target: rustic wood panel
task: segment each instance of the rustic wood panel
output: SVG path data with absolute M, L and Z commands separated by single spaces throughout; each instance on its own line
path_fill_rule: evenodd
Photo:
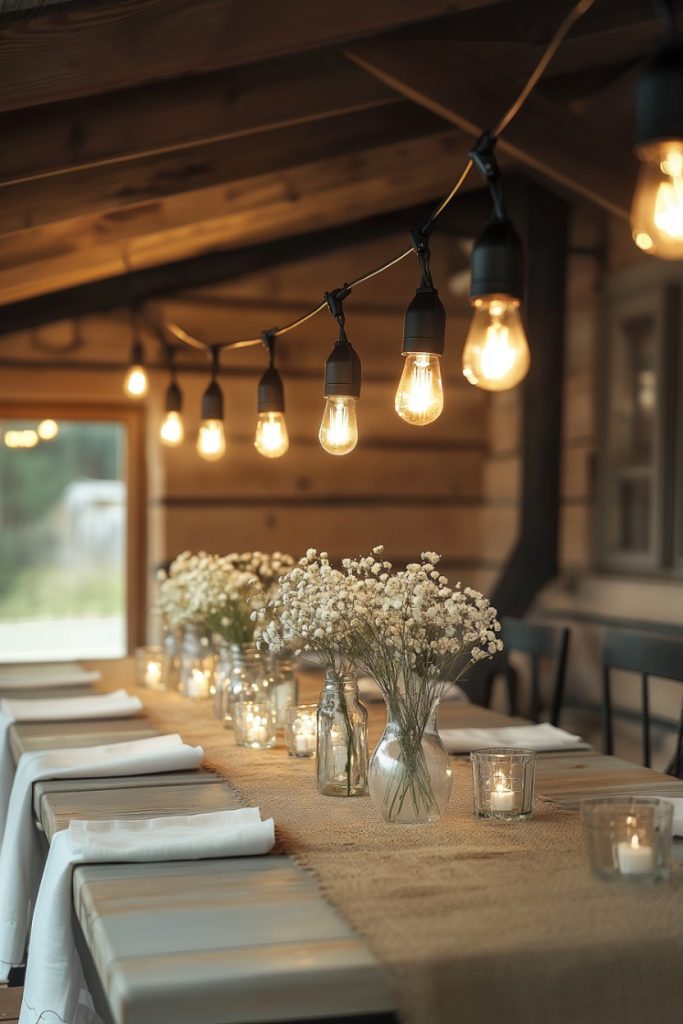
M 120 719 L 116 720 L 31 723 L 16 723 L 10 727 L 10 746 L 15 762 L 24 752 L 71 747 L 82 747 L 102 745 L 117 742 L 123 742 L 157 736 L 159 731 L 151 727 L 147 718 L 141 716 L 137 718 Z
M 23 993 L 23 988 L 19 987 L 8 988 L 0 989 L 0 1021 L 4 1024 L 15 1024 L 18 1020 Z
M 560 518 L 560 563 L 564 571 L 570 571 L 580 569 L 585 570 L 590 568 L 593 562 L 594 540 L 594 528 L 593 505 L 582 502 L 576 505 L 565 504 L 561 509 Z
M 501 501 L 514 502 L 518 500 L 520 489 L 521 459 L 518 454 L 514 453 L 509 455 L 504 454 L 499 457 L 486 459 L 483 468 L 483 488 L 486 500 L 493 503 Z

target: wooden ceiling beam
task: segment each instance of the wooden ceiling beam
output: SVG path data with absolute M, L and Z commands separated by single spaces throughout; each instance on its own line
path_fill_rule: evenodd
M 264 132 L 181 151 L 0 188 L 0 235 L 92 214 L 111 212 L 118 217 L 126 209 L 173 196 L 224 185 L 288 167 L 306 164 L 324 153 L 328 158 L 443 130 L 443 121 L 398 96 L 394 105 L 325 119 L 317 123 L 314 131 L 306 124 Z
M 287 128 L 353 112 L 361 112 L 396 103 L 396 94 L 334 52 L 302 54 L 298 57 L 206 75 L 180 79 L 106 95 L 0 114 L 0 186 L 4 186 L 203 146 L 280 128 Z
M 197 192 L 191 192 L 108 214 L 82 217 L 4 236 L 0 250 L 0 305 L 136 270 L 184 259 L 218 249 L 228 249 L 346 223 L 427 200 L 447 190 L 458 175 L 466 159 L 469 144 L 460 133 L 449 130 L 424 138 L 407 140 L 325 159 Z
M 517 116 L 499 140 L 498 149 L 533 172 L 621 217 L 627 217 L 635 178 L 635 164 L 628 145 L 621 138 L 611 139 L 609 126 L 594 123 L 535 92 L 530 96 Z M 386 39 L 357 45 L 345 51 L 358 65 L 407 98 L 419 104 L 474 137 L 494 126 L 518 93 L 522 81 L 508 75 L 499 67 L 492 68 L 451 41 Z
M 487 0 L 347 0 L 342 7 L 333 9 L 318 0 L 260 0 L 256 3 L 239 0 L 110 0 L 93 0 L 34 13 L 30 18 L 12 14 L 0 20 L 0 66 L 3 70 L 0 110 L 12 110 L 128 88 L 155 81 L 219 70 L 321 47 L 334 46 L 359 37 L 382 33 L 405 24 L 484 5 Z

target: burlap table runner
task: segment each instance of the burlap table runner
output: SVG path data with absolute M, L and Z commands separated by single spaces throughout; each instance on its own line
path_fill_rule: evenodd
M 177 695 L 137 690 L 153 721 L 163 731 L 178 731 L 188 743 L 204 745 L 207 766 L 227 780 L 245 803 L 259 806 L 263 814 L 275 818 L 280 849 L 314 872 L 324 893 L 372 948 L 393 979 L 399 1015 L 413 1024 L 530 1024 L 679 1024 L 683 1017 L 683 865 L 678 866 L 671 881 L 661 886 L 631 888 L 602 883 L 588 873 L 579 816 L 540 798 L 532 820 L 522 823 L 491 823 L 472 816 L 471 771 L 466 761 L 454 760 L 454 792 L 443 820 L 432 826 L 386 825 L 368 798 L 341 799 L 319 796 L 314 785 L 315 761 L 288 758 L 282 745 L 265 752 L 237 748 L 228 732 L 212 716 L 208 704 L 191 704 Z M 370 741 L 375 744 L 383 726 L 383 707 L 370 708 Z

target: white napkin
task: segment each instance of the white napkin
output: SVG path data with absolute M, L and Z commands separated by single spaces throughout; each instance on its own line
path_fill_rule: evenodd
M 32 787 L 35 782 L 46 779 L 65 778 L 89 778 L 145 774 L 196 768 L 203 759 L 203 748 L 186 746 L 179 735 L 175 734 L 101 746 L 25 753 L 19 760 L 10 798 L 0 856 L 0 982 L 6 980 L 11 966 L 22 962 L 31 910 L 39 884 L 42 861 L 42 852 L 32 818 Z
M 130 696 L 123 689 L 109 693 L 77 697 L 44 699 L 35 697 L 31 699 L 0 699 L 0 840 L 2 836 L 14 769 L 9 744 L 8 729 L 13 722 L 103 719 L 132 716 L 142 710 L 143 706 L 139 698 Z
M 72 868 L 77 863 L 182 860 L 267 854 L 274 844 L 274 820 L 261 821 L 258 807 L 221 812 L 129 821 L 71 821 L 68 829 L 56 834 L 52 842 L 38 896 L 33 920 L 23 999 L 20 1014 L 20 1024 L 46 1024 L 52 1020 L 72 1023 L 77 1013 L 88 1001 L 81 996 L 84 983 L 80 961 L 74 945 L 71 923 L 72 888 Z
M 683 837 L 683 797 L 671 797 L 664 795 L 660 798 L 670 802 L 674 806 L 673 819 L 673 835 Z
M 54 664 L 42 663 L 33 665 L 0 665 L 0 688 L 29 689 L 27 690 L 60 686 L 85 685 L 101 680 L 101 672 L 86 670 L 81 666 L 74 663 L 66 663 Z
M 379 702 L 384 700 L 381 690 L 374 679 L 368 676 L 360 676 L 358 680 L 359 693 L 362 700 L 370 702 Z M 469 698 L 462 688 L 454 683 L 450 683 L 447 690 L 445 690 L 443 699 L 469 702 Z
M 439 734 L 447 750 L 453 754 L 461 754 L 488 747 L 502 747 L 523 748 L 539 751 L 555 751 L 565 749 L 583 750 L 591 748 L 581 737 L 573 735 L 547 723 L 530 725 L 495 728 L 440 729 Z

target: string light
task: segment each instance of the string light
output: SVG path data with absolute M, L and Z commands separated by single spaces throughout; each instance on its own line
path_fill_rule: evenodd
M 149 378 L 144 363 L 144 352 L 142 343 L 139 333 L 139 326 L 135 312 L 131 311 L 131 319 L 133 338 L 128 368 L 124 380 L 123 388 L 126 395 L 133 399 L 140 399 L 147 395 L 149 388 Z
M 413 233 L 413 244 L 420 263 L 422 274 L 420 285 L 405 314 L 402 352 L 405 362 L 395 398 L 395 410 L 400 417 L 412 425 L 423 426 L 436 420 L 443 410 L 444 400 L 440 364 L 445 342 L 445 310 L 433 285 L 429 264 L 428 236 L 422 229 Z
M 202 420 L 200 425 L 197 443 L 198 454 L 207 461 L 217 461 L 225 454 L 226 446 L 223 420 L 224 416 L 223 394 L 217 379 L 220 347 L 214 346 L 211 351 L 212 361 L 211 380 L 202 397 Z
M 182 406 L 182 393 L 175 379 L 172 379 L 167 388 L 165 399 L 165 415 L 160 427 L 159 435 L 161 443 L 168 447 L 177 447 L 183 443 L 185 435 L 184 426 L 181 414 Z
M 4 433 L 4 444 L 10 448 L 19 448 L 28 449 L 36 447 L 39 442 L 39 436 L 35 429 L 23 429 L 21 430 L 9 430 Z
M 289 448 L 289 440 L 285 417 L 284 389 L 281 377 L 274 364 L 275 352 L 275 336 L 272 331 L 263 333 L 263 341 L 269 356 L 269 365 L 259 381 L 257 396 L 257 405 L 258 417 L 254 445 L 259 454 L 267 458 L 277 458 L 283 456 Z
M 319 440 L 324 450 L 333 455 L 344 455 L 349 453 L 357 446 L 358 432 L 356 412 L 356 400 L 360 396 L 361 382 L 361 367 L 359 358 L 346 335 L 343 302 L 349 293 L 349 286 L 345 286 L 325 295 L 328 308 L 339 324 L 339 337 L 326 362 L 324 382 L 325 406 L 319 433 Z
M 463 352 L 463 374 L 470 383 L 485 390 L 498 391 L 509 389 L 519 384 L 527 374 L 530 363 L 529 349 L 520 314 L 520 307 L 523 294 L 523 257 L 521 240 L 505 213 L 500 172 L 494 155 L 495 139 L 485 132 L 471 152 L 472 160 L 487 180 L 493 202 L 493 215 L 475 243 L 471 259 L 470 302 L 474 309 L 474 314 Z
M 44 441 L 50 441 L 56 438 L 59 433 L 59 424 L 53 419 L 49 418 L 41 421 L 37 428 L 37 433 L 40 439 Z
M 666 259 L 683 259 L 683 42 L 677 33 L 671 2 L 658 5 L 671 37 L 657 52 L 638 80 L 636 91 L 636 140 L 635 153 L 641 163 L 631 211 L 631 230 L 636 245 L 646 253 Z

